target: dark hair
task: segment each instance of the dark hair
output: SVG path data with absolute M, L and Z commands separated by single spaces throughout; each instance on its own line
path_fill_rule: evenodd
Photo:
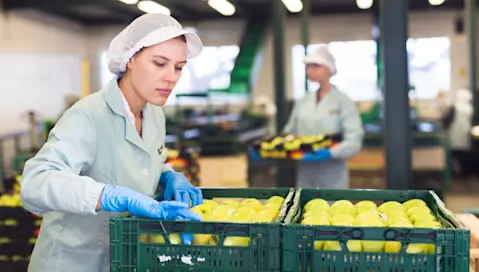
M 178 36 L 177 38 L 185 42 L 186 44 L 186 39 L 185 35 L 180 35 L 182 36 Z

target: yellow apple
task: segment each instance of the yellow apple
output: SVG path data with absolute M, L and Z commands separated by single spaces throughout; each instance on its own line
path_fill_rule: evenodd
M 226 221 L 228 222 L 237 223 L 248 223 L 252 216 L 250 214 L 246 213 L 235 213 L 229 217 L 228 218 Z
M 358 214 L 356 218 L 362 221 L 363 220 L 370 220 L 372 219 L 383 220 L 382 218 L 376 210 L 368 210 L 363 212 L 359 214 Z
M 218 205 L 218 203 L 217 202 L 213 200 L 205 199 L 203 202 L 203 204 L 207 206 L 211 206 L 212 209 L 215 209 Z
M 402 205 L 405 210 L 407 210 L 413 207 L 418 207 L 422 206 L 427 207 L 427 206 L 426 202 L 420 199 L 412 199 L 403 203 Z
M 325 241 L 324 244 L 324 251 L 341 251 L 342 249 L 340 243 L 337 241 Z
M 376 209 L 377 209 L 377 205 L 372 201 L 368 200 L 364 200 L 355 204 L 356 210 L 357 210 L 357 214 L 359 214 L 365 211 Z
M 362 245 L 363 252 L 383 252 L 385 244 L 385 241 L 367 240 L 363 240 L 365 241 L 361 241 Z M 375 219 L 370 219 L 368 220 L 363 220 L 361 223 L 362 226 L 369 227 L 384 227 L 385 225 L 382 221 Z
M 313 216 L 305 218 L 300 222 L 300 224 L 305 225 L 330 225 L 330 221 L 329 218 L 325 217 L 318 217 Z
M 235 211 L 237 209 L 233 207 L 228 205 L 223 204 L 219 204 L 216 208 L 217 209 L 213 210 L 213 214 L 217 214 L 219 215 L 226 214 L 227 216 L 232 215 Z
M 330 210 L 330 214 L 333 216 L 339 214 L 348 214 L 354 217 L 356 216 L 356 208 L 350 201 L 346 200 L 338 200 L 331 205 Z
M 409 217 L 411 221 L 411 222 L 415 223 L 417 221 L 436 221 L 436 218 L 431 214 L 413 214 Z
M 352 252 L 361 252 L 362 250 L 362 244 L 360 240 L 348 240 L 346 244 L 349 251 Z
M 165 242 L 164 236 L 161 234 L 153 234 L 155 235 L 150 235 L 149 240 L 150 243 L 159 244 L 164 244 Z
M 330 221 L 331 217 L 329 213 L 325 211 L 319 211 L 314 210 L 307 212 L 303 214 L 302 219 L 308 218 L 309 217 L 324 218 L 328 220 L 328 222 Z
M 240 203 L 236 201 L 229 199 L 227 200 L 226 200 L 222 203 L 229 206 L 230 206 L 234 208 L 236 208 L 240 206 Z
M 282 205 L 281 203 L 267 203 L 261 207 L 262 211 L 264 209 L 274 209 L 279 211 L 281 209 Z
M 328 202 L 326 200 L 318 198 L 319 199 L 315 199 L 308 201 L 304 207 L 304 211 L 307 212 L 313 210 L 323 210 L 328 211 L 330 207 L 329 206 Z
M 411 223 L 408 217 L 396 216 L 398 217 L 388 217 L 387 222 L 386 220 L 386 225 L 391 226 L 397 223 L 404 223 L 411 224 Z
M 248 237 L 226 237 L 224 241 L 223 245 L 229 247 L 244 247 L 249 246 L 250 240 L 250 238 Z
M 258 199 L 253 198 L 249 198 L 244 200 L 240 203 L 240 207 L 250 207 L 257 211 L 261 210 L 262 204 Z
M 279 196 L 274 196 L 270 197 L 267 201 L 266 199 L 266 204 L 274 203 L 282 205 L 285 199 L 283 197 Z
M 342 249 L 339 241 L 325 241 L 324 246 L 324 250 L 329 251 L 341 251 Z M 361 241 L 355 240 L 350 240 L 346 242 L 346 246 L 350 252 L 361 252 Z M 337 226 L 352 226 L 354 225 L 350 222 L 346 221 L 338 221 L 333 223 L 330 225 Z
M 139 241 L 142 243 L 149 243 L 150 238 L 148 234 L 140 234 L 139 237 Z
M 388 211 L 395 210 L 403 210 L 403 208 L 402 204 L 396 201 L 387 201 L 379 206 L 378 211 L 381 213 L 388 214 Z
M 393 241 L 387 241 L 385 245 L 385 249 L 384 249 L 386 253 L 399 253 L 402 247 L 402 243 L 401 242 Z M 390 227 L 401 228 L 413 228 L 413 226 L 411 223 L 403 221 L 398 221 L 390 226 Z
M 206 214 L 208 214 L 212 213 L 213 209 L 211 206 L 203 204 L 201 204 L 194 207 L 190 208 L 190 210 L 195 212 L 201 215 L 202 216 Z
M 389 210 L 384 213 L 386 215 L 389 217 L 404 217 L 408 218 L 410 216 L 404 210 L 400 209 L 396 209 L 392 210 Z
M 171 233 L 169 236 L 169 238 L 170 244 L 174 245 L 178 245 L 182 244 L 182 241 L 179 233 Z
M 210 241 L 212 235 L 208 234 L 194 234 L 194 237 L 192 243 L 194 245 L 209 245 L 209 241 Z
M 424 206 L 419 206 L 417 207 L 413 207 L 407 210 L 408 217 L 414 214 L 431 214 L 431 210 L 428 207 Z
M 312 217 L 304 218 L 300 223 L 300 224 L 305 225 L 321 225 L 326 226 L 330 225 L 329 218 L 330 217 L 320 217 L 310 216 Z M 318 241 L 314 241 L 314 250 L 320 250 L 322 249 L 325 242 L 326 241 L 320 240 L 316 240 Z
M 409 244 L 406 250 L 406 253 L 411 254 L 419 254 L 424 253 L 426 252 L 426 248 L 425 245 L 421 244 Z
M 417 228 L 427 228 L 438 229 L 442 227 L 440 223 L 436 222 L 429 221 L 421 221 L 423 222 L 419 222 L 414 226 Z M 428 254 L 434 254 L 436 253 L 436 249 L 435 244 L 419 244 L 423 246 L 424 246 L 424 252 Z
M 228 217 L 228 215 L 224 214 L 219 214 L 215 213 L 216 211 L 211 212 L 213 213 L 207 214 L 203 216 L 201 221 L 206 222 L 219 222 L 226 221 Z M 195 245 L 208 245 L 210 244 L 210 240 L 213 236 L 210 234 L 194 234 L 192 244 Z
M 335 225 L 335 222 L 349 222 L 351 225 L 354 220 L 354 217 L 348 214 L 338 214 L 334 216 L 333 216 L 330 221 L 332 225 Z
M 246 214 L 250 216 L 252 216 L 257 213 L 257 209 L 256 211 L 253 207 L 247 206 L 241 206 L 233 213 L 236 214 Z
M 277 218 L 278 214 L 279 216 L 279 211 L 275 209 L 264 209 L 260 211 L 256 214 L 259 216 L 269 216 L 273 218 Z

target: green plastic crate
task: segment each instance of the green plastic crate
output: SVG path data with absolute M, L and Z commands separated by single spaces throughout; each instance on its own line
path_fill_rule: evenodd
M 445 205 L 434 192 L 430 191 L 357 190 L 332 190 L 310 189 L 298 189 L 294 198 L 294 202 L 285 219 L 286 224 L 282 227 L 282 259 L 283 271 L 287 272 L 294 271 L 375 271 L 400 272 L 413 271 L 417 272 L 421 271 L 462 272 L 469 271 L 470 233 L 450 211 L 446 209 Z M 363 227 L 309 226 L 296 224 L 301 213 L 301 208 L 310 200 L 315 198 L 322 198 L 326 200 L 335 200 L 344 199 L 353 201 L 357 200 L 390 201 L 404 202 L 413 198 L 418 198 L 427 202 L 429 206 L 446 228 L 440 229 L 419 229 Z M 396 254 L 359 252 L 349 252 L 345 244 L 347 240 L 364 240 L 397 241 L 402 242 L 403 246 L 401 252 Z M 430 244 L 436 244 L 436 254 L 408 254 L 404 251 L 409 243 Z M 340 241 L 342 251 L 318 251 L 313 248 L 315 240 L 335 240 Z
M 202 189 L 204 199 L 223 198 L 249 198 L 266 199 L 277 194 L 286 198 L 276 222 L 271 224 L 245 224 L 214 222 L 184 222 L 122 217 L 114 217 L 110 219 L 110 272 L 120 272 L 133 271 L 137 272 L 180 271 L 251 271 L 280 271 L 280 237 L 281 225 L 287 213 L 287 208 L 291 205 L 295 190 L 287 188 L 256 188 L 252 189 Z M 171 233 L 216 234 L 219 238 L 218 244 L 213 246 L 197 245 L 171 245 L 166 237 Z M 226 236 L 241 236 L 250 238 L 250 246 L 240 247 L 232 247 L 222 246 Z M 140 241 L 140 234 L 163 234 L 166 244 L 156 244 Z

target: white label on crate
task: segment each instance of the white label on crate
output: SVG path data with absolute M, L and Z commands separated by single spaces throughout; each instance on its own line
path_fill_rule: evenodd
M 205 262 L 205 258 L 203 257 L 197 257 L 197 262 Z
M 192 256 L 188 255 L 190 256 L 182 256 L 181 259 L 182 262 L 189 265 L 193 265 L 192 260 Z
M 158 257 L 159 261 L 162 262 L 168 262 L 172 260 L 172 257 L 171 256 L 161 255 L 159 256 Z

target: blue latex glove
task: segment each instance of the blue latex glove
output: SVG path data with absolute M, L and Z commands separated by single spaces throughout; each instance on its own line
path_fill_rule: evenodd
M 187 204 L 189 207 L 191 199 L 191 206 L 196 206 L 203 203 L 203 198 L 201 190 L 199 188 L 195 187 L 189 182 L 184 174 L 171 171 L 162 173 L 160 180 L 160 184 L 164 189 L 164 200 L 175 200 Z
M 329 160 L 332 158 L 332 155 L 329 149 L 325 149 L 324 148 L 308 153 L 307 153 L 304 155 L 302 160 L 308 162 L 321 162 Z
M 164 201 L 160 202 L 152 198 L 122 186 L 111 185 L 107 184 L 104 188 L 100 200 L 100 205 L 102 210 L 108 212 L 129 212 L 134 216 L 148 217 L 148 218 L 172 220 L 185 220 L 200 221 L 201 217 L 199 214 L 189 210 L 188 205 L 175 201 Z M 191 244 L 193 238 L 193 234 L 181 234 L 182 239 L 184 244 Z

